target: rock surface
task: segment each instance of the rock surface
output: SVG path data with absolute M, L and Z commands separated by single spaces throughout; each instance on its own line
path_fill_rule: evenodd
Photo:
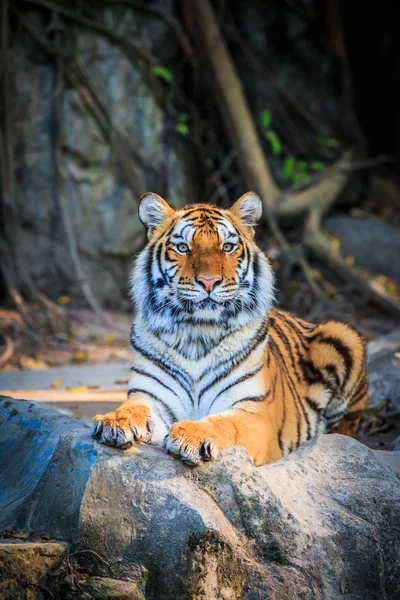
M 400 256 L 400 228 L 388 223 L 361 218 L 349 217 L 331 217 L 325 221 L 324 226 L 327 230 L 340 238 L 341 242 L 341 250 L 344 256 L 353 256 L 356 265 L 364 268 L 374 273 L 384 275 L 400 283 L 400 262 L 394 258 Z
M 127 451 L 103 447 L 92 441 L 87 427 L 37 403 L 3 399 L 0 403 L 0 439 L 3 467 L 0 506 L 0 530 L 14 527 L 37 530 L 73 546 L 78 552 L 80 566 L 88 576 L 130 582 L 145 599 L 242 599 L 275 598 L 285 600 L 344 597 L 353 600 L 396 599 L 400 588 L 400 480 L 396 475 L 400 461 L 400 452 L 384 453 L 374 452 L 353 439 L 337 435 L 324 435 L 309 442 L 284 460 L 256 469 L 243 448 L 226 449 L 217 462 L 193 470 L 156 449 L 144 446 Z M 24 476 L 30 479 L 30 485 L 24 485 Z M 387 454 L 391 454 L 391 463 L 385 462 Z
M 368 367 L 370 386 L 369 397 L 368 406 L 377 406 L 388 399 L 393 409 L 400 414 L 400 330 L 396 329 L 390 334 L 368 344 L 368 350 L 369 356 Z
M 16 260 L 17 285 L 23 288 L 30 279 L 41 291 L 53 298 L 60 294 L 82 299 L 79 279 L 72 261 L 66 233 L 69 224 L 75 238 L 85 277 L 102 306 L 120 307 L 127 294 L 127 282 L 133 256 L 145 243 L 145 231 L 138 217 L 138 201 L 141 194 L 151 189 L 166 195 L 173 205 L 178 206 L 197 200 L 197 172 L 190 144 L 174 131 L 175 123 L 168 119 L 149 83 L 149 77 L 139 68 L 137 59 L 100 34 L 89 29 L 71 26 L 65 31 L 64 45 L 74 44 L 74 54 L 100 98 L 100 113 L 107 114 L 105 126 L 99 125 L 80 94 L 82 83 L 75 71 L 75 86 L 70 79 L 63 87 L 60 100 L 59 166 L 55 165 L 55 94 L 57 83 L 53 62 L 23 29 L 16 38 L 12 53 L 13 70 L 15 77 L 13 93 L 12 136 L 16 161 L 15 228 L 9 238 Z M 166 67 L 173 68 L 179 46 L 167 23 L 142 11 L 136 11 L 123 6 L 96 8 L 96 18 L 121 37 L 136 44 Z M 24 16 L 44 40 L 49 35 L 48 22 L 42 11 L 33 7 Z M 113 126 L 124 146 L 128 170 L 135 189 L 131 190 L 117 151 L 112 150 L 109 137 Z M 156 0 L 157 7 L 173 15 L 173 0 Z M 57 169 L 60 173 L 61 183 L 57 179 Z
M 0 600 L 37 600 L 37 593 L 41 583 L 48 572 L 57 567 L 67 552 L 67 545 L 58 543 L 19 543 L 12 539 L 0 540 Z

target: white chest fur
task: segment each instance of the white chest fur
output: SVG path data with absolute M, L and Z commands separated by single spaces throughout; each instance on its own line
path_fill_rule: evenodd
M 186 419 L 196 420 L 211 414 L 216 414 L 228 410 L 241 400 L 261 396 L 263 392 L 262 368 L 265 358 L 267 339 L 265 323 L 257 322 L 227 336 L 203 358 L 196 360 L 186 358 L 171 347 L 174 343 L 168 345 L 139 324 L 134 325 L 132 337 L 133 363 L 129 387 L 130 396 L 143 396 L 150 401 L 167 429 L 174 421 Z

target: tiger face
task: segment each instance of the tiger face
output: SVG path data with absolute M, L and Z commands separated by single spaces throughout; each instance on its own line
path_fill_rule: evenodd
M 267 313 L 271 306 L 273 295 L 273 276 L 267 259 L 254 243 L 254 227 L 262 214 L 262 202 L 256 194 L 250 192 L 240 198 L 231 209 L 227 210 L 204 204 L 190 205 L 175 211 L 158 195 L 149 192 L 142 197 L 138 213 L 148 232 L 148 244 L 137 260 L 132 277 L 132 295 L 136 308 L 146 320 L 146 325 L 153 330 L 173 331 L 180 324 L 222 326 L 225 330 L 236 329 Z

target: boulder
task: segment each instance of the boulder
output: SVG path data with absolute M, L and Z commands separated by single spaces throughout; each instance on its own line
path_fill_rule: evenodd
M 0 530 L 14 527 L 39 531 L 72 546 L 89 583 L 97 577 L 103 585 L 127 582 L 146 599 L 255 599 L 273 597 L 283 600 L 347 597 L 351 600 L 395 599 L 400 588 L 400 482 L 396 474 L 400 471 L 400 452 L 385 453 L 371 450 L 354 439 L 339 435 L 324 435 L 312 440 L 286 458 L 256 469 L 244 448 L 231 448 L 222 452 L 220 460 L 197 468 L 190 468 L 159 450 L 144 445 L 125 451 L 99 445 L 89 437 L 89 428 L 38 403 L 4 398 L 0 403 L 0 442 L 2 453 L 2 492 L 0 500 Z M 17 494 L 18 486 L 24 486 L 24 474 L 31 482 Z M 21 443 L 27 430 L 31 432 L 26 446 Z M 13 454 L 18 458 L 7 464 Z
M 373 273 L 385 275 L 400 284 L 400 262 L 393 258 L 400 256 L 400 228 L 393 224 L 368 219 L 343 216 L 327 218 L 323 226 L 330 232 L 341 239 L 341 250 L 344 256 L 353 256 L 356 265 L 365 268 Z
M 55 162 L 55 98 L 58 85 L 52 57 L 47 56 L 29 33 L 22 29 L 13 41 L 11 57 L 13 76 L 11 127 L 16 167 L 13 231 L 8 237 L 16 263 L 16 284 L 24 290 L 30 280 L 43 292 L 53 299 L 62 294 L 82 300 L 81 278 L 85 278 L 102 306 L 116 309 L 126 304 L 127 283 L 133 257 L 145 242 L 145 230 L 138 217 L 138 201 L 141 194 L 149 190 L 164 194 L 175 207 L 196 201 L 198 176 L 196 163 L 189 141 L 175 132 L 175 126 L 156 97 L 148 73 L 151 67 L 141 70 L 137 58 L 98 32 L 69 23 L 62 25 L 63 44 L 68 55 L 70 44 L 81 69 L 89 78 L 89 84 L 81 80 L 71 63 L 71 79 L 65 79 L 60 96 L 60 119 L 58 167 Z M 97 21 L 151 55 L 153 60 L 172 70 L 179 48 L 179 43 L 164 20 L 122 5 L 95 9 Z M 51 34 L 47 17 L 40 8 L 30 6 L 24 17 L 44 40 Z M 71 256 L 71 231 L 84 273 L 79 276 Z M 157 6 L 168 14 L 174 14 L 173 0 L 158 0 Z M 90 96 L 89 86 L 96 95 L 89 109 L 82 98 Z M 113 129 L 120 141 L 117 149 L 112 147 Z M 125 170 L 121 167 L 120 145 L 124 146 Z M 93 115 L 97 112 L 103 120 L 102 125 Z M 168 86 L 155 78 L 154 84 Z
M 66 554 L 68 546 L 58 543 L 34 543 L 28 542 L 24 543 L 11 539 L 2 539 L 0 543 L 0 600 L 37 600 L 37 594 L 47 574 L 58 566 Z
M 369 357 L 368 364 L 368 368 L 370 387 L 368 404 L 372 407 L 378 406 L 385 401 L 389 401 L 393 410 L 400 415 L 400 329 L 397 329 L 386 336 L 384 336 L 368 344 L 368 351 Z

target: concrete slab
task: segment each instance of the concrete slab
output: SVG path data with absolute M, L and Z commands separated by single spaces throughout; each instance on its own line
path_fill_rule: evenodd
M 2 390 L 39 390 L 52 389 L 52 384 L 63 379 L 63 384 L 59 388 L 69 387 L 74 388 L 84 386 L 98 386 L 98 389 L 117 390 L 126 390 L 130 367 L 129 363 L 112 363 L 106 364 L 86 366 L 69 366 L 58 368 L 52 368 L 44 370 L 32 370 L 0 372 L 0 395 Z

